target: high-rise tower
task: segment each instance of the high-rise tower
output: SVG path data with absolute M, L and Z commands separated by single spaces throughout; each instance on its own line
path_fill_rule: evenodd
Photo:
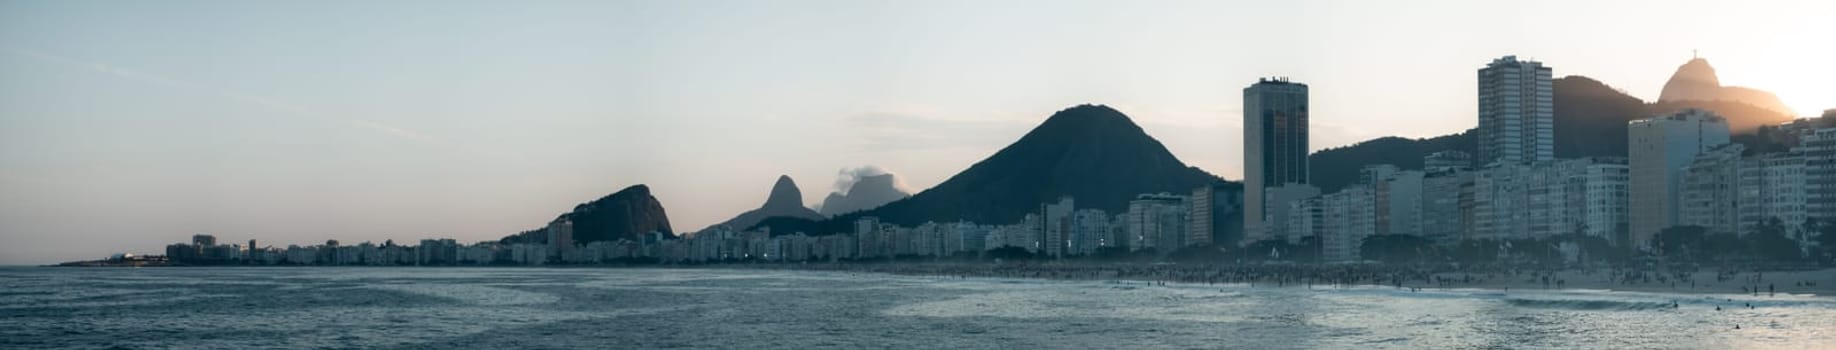
M 1506 56 L 1495 60 L 1478 71 L 1478 99 L 1479 115 L 1476 165 L 1481 166 L 1497 162 L 1512 162 L 1516 163 L 1554 160 L 1554 103 L 1552 70 L 1536 61 L 1520 61 L 1514 56 Z
M 1697 109 L 1687 109 L 1674 114 L 1632 121 L 1628 124 L 1630 194 L 1629 198 L 1630 232 L 1631 244 L 1644 244 L 1663 229 L 1679 223 L 1679 198 L 1682 170 L 1697 156 L 1710 149 L 1730 142 L 1729 128 L 1725 119 L 1710 112 Z
M 1291 82 L 1284 78 L 1264 78 L 1243 90 L 1244 168 L 1244 241 L 1231 243 L 1244 243 L 1270 238 L 1264 227 L 1266 207 L 1273 205 L 1265 200 L 1265 189 L 1291 183 L 1298 184 L 1309 183 L 1308 157 L 1309 147 L 1309 108 L 1308 85 Z

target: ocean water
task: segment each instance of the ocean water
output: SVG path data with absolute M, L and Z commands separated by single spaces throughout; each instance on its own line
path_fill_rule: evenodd
M 1836 298 L 1784 295 L 1773 297 L 1580 291 L 1399 290 L 1385 287 L 1333 288 L 1282 288 L 980 278 L 956 278 L 766 270 L 542 268 L 318 268 L 0 268 L 0 349 L 189 349 L 338 348 L 425 349 L 478 348 L 795 348 L 947 348 L 951 349 L 1124 348 L 1376 349 L 1391 348 L 1780 348 L 1785 349 L 1836 348 Z

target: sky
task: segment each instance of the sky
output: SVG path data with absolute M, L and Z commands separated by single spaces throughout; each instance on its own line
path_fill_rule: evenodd
M 1241 90 L 1261 77 L 1281 76 L 1310 85 L 1314 150 L 1385 136 L 1428 137 L 1457 132 L 1476 125 L 1476 69 L 1508 54 L 1542 61 L 1560 76 L 1585 74 L 1645 100 L 1654 100 L 1667 77 L 1696 51 L 1716 67 L 1724 84 L 1772 90 L 1802 116 L 1836 107 L 1832 1 L 1326 1 L 174 1 L 0 1 L 0 242 L 0 264 L 43 264 L 128 253 L 162 253 L 163 246 L 205 232 L 232 243 L 256 238 L 264 245 L 452 238 L 471 243 L 537 227 L 575 205 L 638 183 L 650 185 L 678 231 L 694 231 L 760 205 L 779 174 L 796 179 L 808 205 L 820 202 L 842 170 L 873 165 L 898 174 L 914 191 L 934 186 L 1024 134 L 1055 111 L 1082 103 L 1107 104 L 1126 113 L 1185 162 L 1230 179 L 1241 179 Z

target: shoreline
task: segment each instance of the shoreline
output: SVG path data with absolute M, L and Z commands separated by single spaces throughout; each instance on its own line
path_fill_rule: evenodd
M 1339 288 L 1384 287 L 1417 291 L 1466 289 L 1500 291 L 1585 291 L 1743 296 L 1752 297 L 1785 296 L 1836 297 L 1836 268 L 1794 271 L 1700 271 L 1677 273 L 1649 271 L 1602 269 L 1569 269 L 1554 271 L 1464 271 L 1415 274 L 1394 274 L 1359 272 L 1334 273 L 1335 267 L 1322 267 L 1287 273 L 1268 273 L 1230 266 L 1208 267 L 1141 266 L 1135 265 L 1085 266 L 971 265 L 917 265 L 895 266 L 858 265 L 793 266 L 772 265 L 734 266 L 734 268 L 875 273 L 909 276 L 934 276 L 938 277 L 1143 282 L 1151 284 L 1210 285 L 1238 285 L 1250 288 Z
M 685 265 L 443 265 L 432 266 L 360 265 L 319 266 L 315 265 L 272 265 L 70 264 L 8 267 L 58 268 L 63 267 L 93 268 L 282 267 L 359 267 L 616 269 L 623 268 L 769 270 L 849 272 L 915 276 L 1002 278 L 1051 280 L 1119 281 L 1195 285 L 1241 284 L 1250 288 L 1296 288 L 1387 287 L 1412 290 L 1480 289 L 1485 290 L 1589 291 L 1761 296 L 1784 294 L 1836 298 L 1836 267 L 1805 270 L 1753 271 L 1700 269 L 1696 271 L 1672 272 L 1608 268 L 1547 270 L 1503 268 L 1437 271 L 1407 267 L 1372 265 L 1311 266 L 1305 265 L 1197 265 L 1105 263 L 1056 264 L 923 262 L 919 263 L 776 263 Z

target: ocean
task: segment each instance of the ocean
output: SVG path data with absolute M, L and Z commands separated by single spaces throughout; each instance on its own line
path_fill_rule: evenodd
M 1243 348 L 1247 349 L 1520 348 L 1779 348 L 1783 349 L 1836 348 L 1836 298 L 1798 295 L 1759 296 L 1581 291 L 1410 290 L 1385 287 L 1334 288 L 1222 286 L 1136 282 L 969 278 L 774 270 L 561 268 L 262 267 L 182 268 L 13 268 L 0 268 L 0 349 L 356 349 L 723 348 L 850 349 L 875 348 L 1020 349 L 1043 348 Z

